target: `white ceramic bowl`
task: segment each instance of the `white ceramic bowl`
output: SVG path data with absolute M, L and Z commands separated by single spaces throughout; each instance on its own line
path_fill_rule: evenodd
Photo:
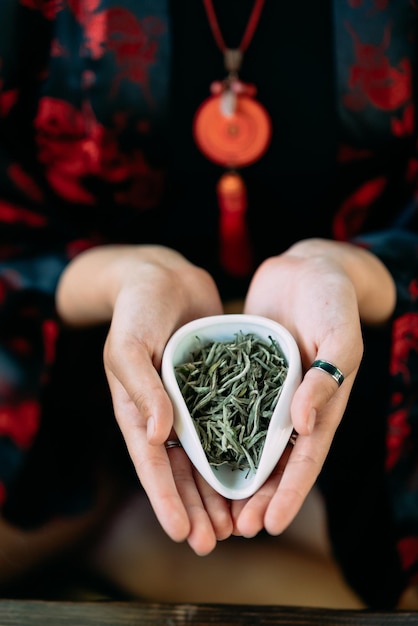
M 174 429 L 185 451 L 196 468 L 209 484 L 219 493 L 229 499 L 244 499 L 255 493 L 272 472 L 284 450 L 292 432 L 292 425 L 290 417 L 290 405 L 295 391 L 301 381 L 302 371 L 300 355 L 296 342 L 290 333 L 281 325 L 267 318 L 242 314 L 229 314 L 202 318 L 193 321 L 178 329 L 169 340 L 163 355 L 161 374 L 164 386 L 172 402 L 174 410 Z M 260 461 L 255 472 L 233 469 L 225 464 L 215 468 L 208 461 L 175 375 L 175 366 L 189 361 L 193 352 L 198 349 L 201 342 L 224 341 L 234 341 L 236 333 L 240 332 L 253 334 L 257 337 L 268 342 L 270 337 L 276 340 L 287 362 L 288 369 L 278 402 L 271 417 Z

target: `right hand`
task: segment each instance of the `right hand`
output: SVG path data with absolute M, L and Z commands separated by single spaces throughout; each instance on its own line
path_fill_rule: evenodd
M 186 540 L 197 554 L 206 554 L 214 548 L 218 539 L 224 539 L 232 533 L 233 525 L 227 501 L 214 491 L 198 474 L 182 449 L 166 450 L 163 443 L 172 436 L 173 408 L 159 375 L 163 351 L 169 338 L 178 327 L 196 318 L 222 313 L 222 303 L 213 280 L 207 272 L 190 263 L 179 254 L 166 248 L 153 246 L 120 246 L 91 250 L 75 260 L 60 284 L 58 301 L 62 317 L 74 324 L 110 319 L 111 323 L 104 349 L 104 365 L 112 397 L 115 415 L 137 474 L 149 498 L 158 519 L 169 536 L 176 541 Z

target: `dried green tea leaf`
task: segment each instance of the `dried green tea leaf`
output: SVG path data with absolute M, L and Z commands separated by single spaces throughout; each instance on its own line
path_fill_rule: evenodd
M 285 358 L 277 341 L 270 337 L 268 342 L 251 333 L 246 334 L 241 331 L 235 334 L 235 339 L 230 341 L 215 341 L 203 343 L 198 336 L 199 347 L 191 355 L 190 360 L 175 367 L 176 378 L 206 455 L 210 464 L 216 466 L 227 464 L 234 469 L 250 470 L 255 471 L 259 463 L 272 413 L 278 401 L 288 368 Z

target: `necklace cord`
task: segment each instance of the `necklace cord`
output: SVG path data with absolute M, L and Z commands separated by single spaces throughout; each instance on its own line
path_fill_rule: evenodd
M 200 107 L 195 114 L 193 132 L 197 146 L 209 159 L 229 170 L 220 177 L 216 189 L 218 203 L 219 237 L 219 259 L 221 267 L 229 274 L 239 277 L 248 276 L 253 268 L 253 249 L 250 232 L 246 218 L 248 201 L 246 187 L 243 179 L 236 169 L 255 162 L 263 155 L 269 144 L 271 136 L 271 125 L 268 113 L 253 97 L 256 93 L 255 86 L 243 83 L 238 77 L 238 72 L 244 52 L 250 45 L 257 27 L 265 0 L 253 0 L 253 5 L 240 43 L 237 48 L 229 48 L 225 43 L 212 0 L 202 0 L 209 24 L 216 44 L 224 57 L 224 64 L 228 74 L 223 82 L 212 83 L 211 90 L 212 94 Z
M 240 44 L 237 49 L 241 52 L 244 52 L 248 47 L 253 37 L 259 21 L 265 0 L 255 0 L 253 8 Z M 224 54 L 227 49 L 227 47 L 224 40 L 214 8 L 212 0 L 203 0 L 204 5 L 212 32 L 217 45 Z

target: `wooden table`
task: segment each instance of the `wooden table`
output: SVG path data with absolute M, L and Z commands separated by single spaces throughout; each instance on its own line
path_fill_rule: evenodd
M 392 626 L 418 625 L 418 612 L 403 611 L 387 612 L 360 610 L 342 610 L 279 606 L 216 604 L 147 604 L 136 602 L 120 602 L 108 601 L 80 602 L 29 600 L 0 600 L 0 626 L 178 626 L 210 626 L 306 626 L 310 625 L 327 626 Z

